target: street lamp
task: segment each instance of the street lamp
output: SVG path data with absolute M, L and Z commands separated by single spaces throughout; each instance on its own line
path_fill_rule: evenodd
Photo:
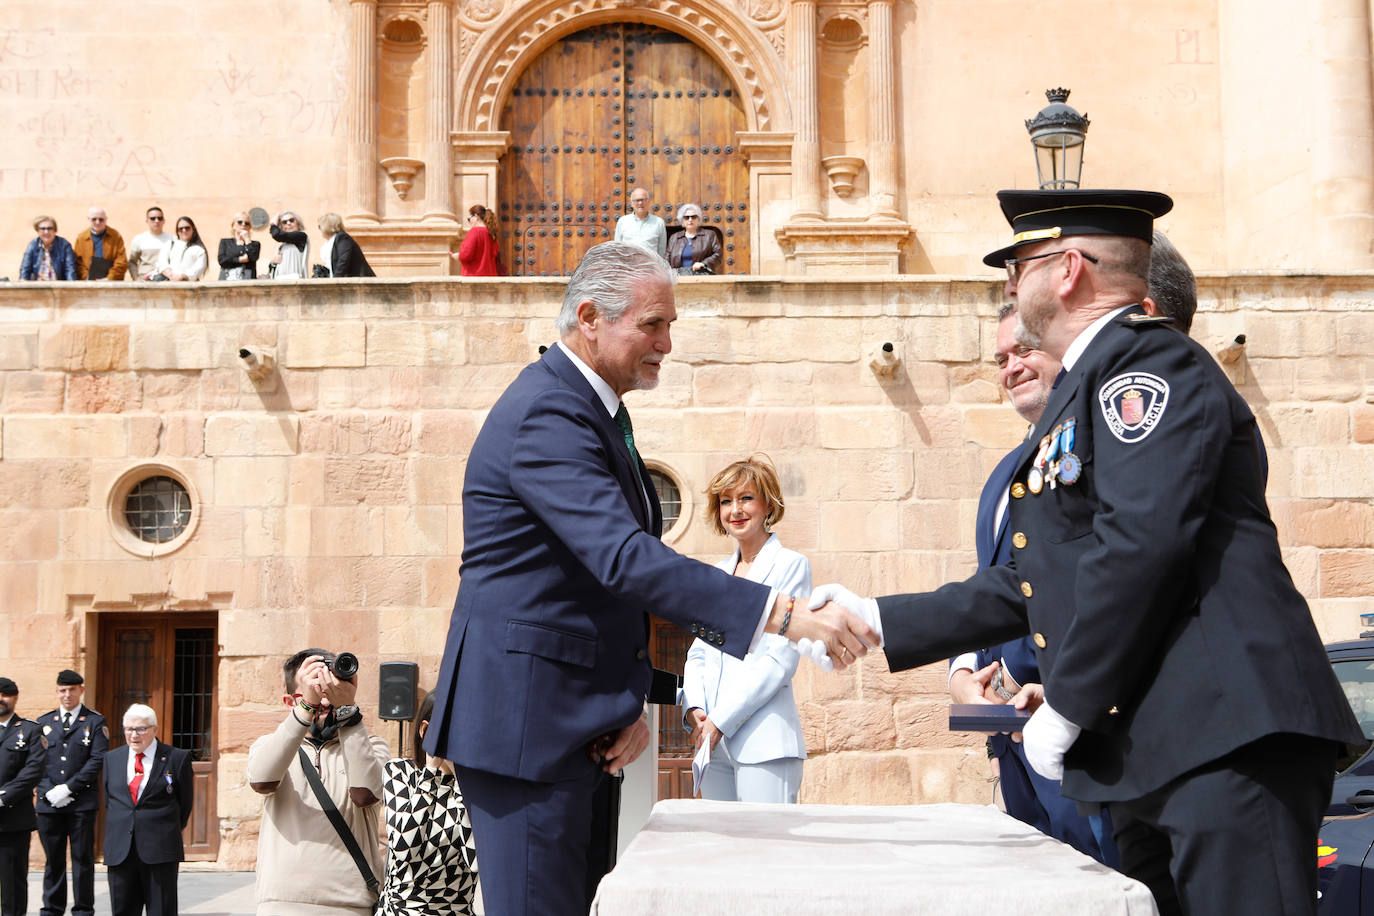
M 1071 91 L 1062 87 L 1045 91 L 1050 104 L 1025 123 L 1035 149 L 1037 173 L 1040 189 L 1077 189 L 1080 183 L 1085 139 L 1089 123 L 1089 119 L 1065 103 Z

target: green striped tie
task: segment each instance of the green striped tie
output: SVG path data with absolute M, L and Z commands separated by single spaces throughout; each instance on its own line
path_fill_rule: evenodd
M 627 410 L 622 401 L 614 417 L 614 421 L 622 434 L 635 467 L 638 468 L 639 456 L 634 441 L 632 424 Z

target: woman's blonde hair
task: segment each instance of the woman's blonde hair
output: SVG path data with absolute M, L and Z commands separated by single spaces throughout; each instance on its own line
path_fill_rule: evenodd
M 322 215 L 317 221 L 317 225 L 320 230 L 327 235 L 333 235 L 343 230 L 343 220 L 339 214 L 333 212 L 329 212 Z
M 704 491 L 708 498 L 704 514 L 705 520 L 714 532 L 723 536 L 729 536 L 720 519 L 720 502 L 722 492 L 747 484 L 752 484 L 760 497 L 766 501 L 768 509 L 764 519 L 764 530 L 769 530 L 782 519 L 785 509 L 777 472 L 766 454 L 757 453 L 744 460 L 732 462 L 714 476 Z

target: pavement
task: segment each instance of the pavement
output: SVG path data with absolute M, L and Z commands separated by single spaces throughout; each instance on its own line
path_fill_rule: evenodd
M 254 892 L 255 872 L 215 871 L 196 867 L 196 863 L 183 863 L 179 873 L 178 890 L 179 913 L 203 916 L 253 916 L 255 909 Z M 95 916 L 111 916 L 108 887 L 104 867 L 97 866 L 95 880 Z M 42 904 L 42 871 L 29 871 L 28 914 L 38 913 Z M 71 879 L 68 875 L 68 912 L 71 906 Z

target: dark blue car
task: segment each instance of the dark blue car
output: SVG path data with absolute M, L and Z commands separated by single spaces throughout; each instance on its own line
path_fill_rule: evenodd
M 1374 637 L 1327 645 L 1328 656 L 1367 738 L 1361 746 L 1347 746 L 1338 766 L 1330 804 L 1320 832 L 1317 853 L 1319 868 L 1319 912 L 1326 914 L 1364 914 L 1374 916 L 1374 817 Z

